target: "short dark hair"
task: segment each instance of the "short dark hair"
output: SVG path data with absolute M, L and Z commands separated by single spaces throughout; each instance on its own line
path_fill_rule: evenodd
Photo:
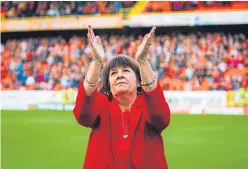
M 112 92 L 111 94 L 110 89 L 109 76 L 110 70 L 119 67 L 125 67 L 123 68 L 129 67 L 135 72 L 136 78 L 137 79 L 139 84 L 141 84 L 141 79 L 139 67 L 137 62 L 131 57 L 124 55 L 117 55 L 117 56 L 110 60 L 106 65 L 103 70 L 102 81 L 102 86 L 100 90 L 102 92 L 107 95 L 110 100 L 112 99 Z M 137 92 L 140 93 L 142 92 L 142 90 L 140 86 L 137 87 Z

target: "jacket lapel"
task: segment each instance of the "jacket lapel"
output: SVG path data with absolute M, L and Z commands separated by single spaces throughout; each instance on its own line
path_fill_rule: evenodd
M 136 129 L 140 119 L 142 115 L 142 104 L 143 104 L 145 100 L 144 101 L 144 97 L 143 95 L 136 97 L 136 100 L 132 106 L 130 114 L 130 121 L 129 130 L 128 132 L 130 136 L 130 138 L 132 141 L 135 133 L 135 131 Z
M 117 101 L 115 100 L 113 100 L 112 104 L 111 102 L 110 110 L 110 114 L 111 118 L 109 118 L 113 121 L 110 122 L 111 127 L 109 128 L 111 128 L 112 140 L 112 146 L 117 145 L 119 135 L 112 134 L 115 133 L 119 133 L 119 128 L 121 119 L 119 118 L 121 117 L 120 114 L 120 109 Z
M 100 148 L 103 150 L 100 152 L 104 153 L 102 155 L 103 160 L 104 159 L 103 163 L 105 163 L 106 167 L 111 168 L 109 169 L 114 169 L 114 160 L 112 151 L 111 140 L 111 113 L 110 115 L 111 109 L 111 105 L 106 105 L 106 113 L 104 117 L 107 119 L 102 119 L 101 121 L 103 129 L 101 138 L 100 142 L 101 144 Z

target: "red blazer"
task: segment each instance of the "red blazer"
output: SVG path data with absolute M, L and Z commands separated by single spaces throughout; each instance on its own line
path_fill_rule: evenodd
M 163 140 L 161 133 L 168 125 L 170 121 L 170 110 L 164 96 L 163 92 L 158 82 L 157 88 L 150 92 L 148 92 L 138 96 L 131 108 L 130 113 L 130 125 L 128 131 L 131 142 L 131 156 L 136 169 L 168 169 L 167 163 L 165 158 Z M 91 96 L 86 96 L 83 84 L 80 84 L 76 101 L 75 107 L 73 111 L 75 117 L 78 123 L 86 127 L 91 127 L 92 129 L 89 140 L 83 169 L 115 169 L 114 161 L 116 142 L 118 135 L 111 135 L 117 129 L 120 124 L 118 124 L 114 121 L 111 122 L 111 116 L 120 111 L 120 109 L 116 100 L 109 101 L 107 96 L 97 91 L 94 91 Z

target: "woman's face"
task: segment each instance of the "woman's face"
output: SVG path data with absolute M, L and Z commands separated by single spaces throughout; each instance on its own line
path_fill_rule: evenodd
M 137 81 L 135 73 L 130 67 L 125 67 L 127 68 L 122 67 L 118 67 L 110 70 L 109 77 L 110 89 L 113 96 L 117 96 L 121 94 L 128 93 L 136 93 L 137 89 Z

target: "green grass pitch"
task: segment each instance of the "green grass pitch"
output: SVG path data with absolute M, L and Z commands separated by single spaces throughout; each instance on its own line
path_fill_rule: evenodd
M 80 169 L 82 167 L 90 130 L 77 124 L 73 116 L 72 112 L 64 111 L 39 111 L 2 111 L 2 157 L 2 169 Z M 164 143 L 168 164 L 170 169 L 248 169 L 248 116 L 205 115 L 172 115 L 170 125 L 163 133 Z

